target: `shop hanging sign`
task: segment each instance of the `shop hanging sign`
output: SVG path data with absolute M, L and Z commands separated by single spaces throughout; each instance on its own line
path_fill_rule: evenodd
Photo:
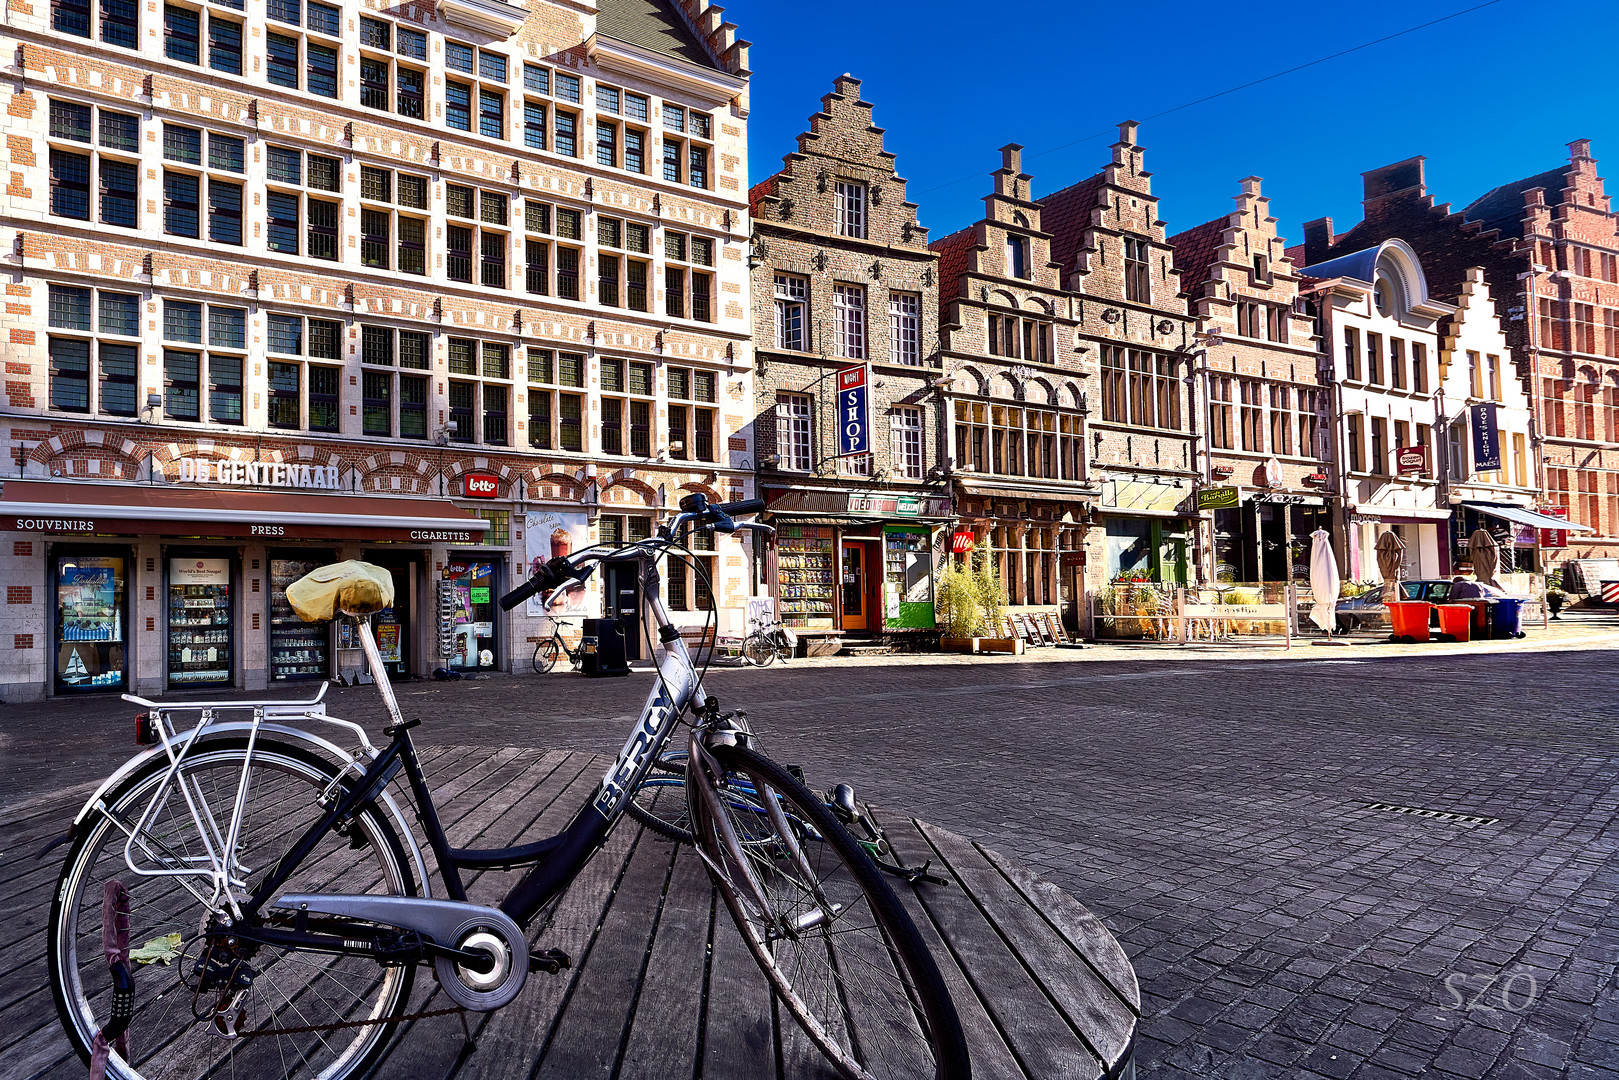
M 951 543 L 951 549 L 953 554 L 963 554 L 970 550 L 975 544 L 975 534 L 970 531 L 958 531 L 952 534 Z
M 482 472 L 470 472 L 463 475 L 463 483 L 464 495 L 471 498 L 497 498 L 499 489 L 499 477 L 492 473 Z
M 1540 547 L 1548 549 L 1559 549 L 1567 547 L 1567 541 L 1568 531 L 1563 529 L 1539 529 Z M 1548 516 L 1567 519 L 1569 515 L 1568 509 L 1564 507 L 1550 507 L 1540 511 Z
M 1234 486 L 1202 488 L 1196 494 L 1196 510 L 1231 509 L 1238 507 L 1240 503 L 1240 489 Z
M 837 370 L 837 406 L 838 456 L 842 457 L 872 453 L 870 436 L 868 370 L 865 366 L 856 366 Z
M 1478 472 L 1495 470 L 1501 468 L 1500 438 L 1498 426 L 1497 403 L 1485 402 L 1470 406 L 1473 450 L 1473 471 Z
M 1395 452 L 1397 473 L 1402 476 L 1409 475 L 1421 475 L 1428 472 L 1428 449 L 1426 445 L 1418 445 L 1397 448 Z
M 213 484 L 231 486 L 256 486 L 300 489 L 339 490 L 339 468 L 334 465 L 314 465 L 278 462 L 255 462 L 200 458 L 180 458 L 174 464 L 173 479 L 180 483 Z

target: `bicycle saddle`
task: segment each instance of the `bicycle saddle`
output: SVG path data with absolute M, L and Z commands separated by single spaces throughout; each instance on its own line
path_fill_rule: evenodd
M 290 605 L 302 620 L 309 622 L 329 620 L 339 613 L 355 615 L 369 614 L 392 606 L 395 598 L 392 576 L 387 569 L 358 560 L 348 560 L 315 569 L 287 587 L 285 595 Z

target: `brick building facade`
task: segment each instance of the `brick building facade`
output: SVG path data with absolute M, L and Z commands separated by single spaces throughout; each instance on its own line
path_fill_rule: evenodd
M 1097 549 L 1087 556 L 1087 576 L 1093 588 L 1127 575 L 1167 583 L 1186 582 L 1195 574 L 1194 490 L 1199 476 L 1196 386 L 1192 365 L 1195 323 L 1188 311 L 1140 145 L 1136 142 L 1137 123 L 1121 123 L 1111 162 L 1095 176 L 1040 199 L 1043 229 L 1052 236 L 1051 253 L 1074 300 L 1075 348 L 1081 363 L 1098 374 L 1089 426 L 1091 476 L 1099 485 Z
M 1481 267 L 1511 349 L 1513 369 L 1534 407 L 1530 457 L 1542 508 L 1569 515 L 1576 527 L 1567 534 L 1568 547 L 1541 550 L 1543 569 L 1568 558 L 1619 557 L 1619 361 L 1619 226 L 1586 139 L 1570 143 L 1568 164 L 1496 187 L 1457 212 L 1427 193 L 1423 157 L 1396 163 L 1364 173 L 1363 220 L 1345 233 L 1335 233 L 1331 218 L 1306 223 L 1304 263 L 1315 263 L 1398 235 L 1420 253 L 1437 298 L 1453 301 L 1461 294 L 1469 268 Z
M 1042 226 L 1042 206 L 1032 198 L 1031 177 L 1021 169 L 1021 146 L 1002 147 L 1002 166 L 995 173 L 982 220 L 931 245 L 940 256 L 941 339 L 949 428 L 948 455 L 961 527 L 972 531 L 994 560 L 1012 610 L 1055 609 L 1070 628 L 1089 627 L 1084 600 L 1084 543 L 1098 493 L 1086 453 L 1086 388 L 1092 370 L 1076 350 L 1075 299 L 1063 288 L 1061 267 L 1052 257 L 1052 237 Z
M 6 698 L 75 691 L 272 684 L 356 667 L 336 630 L 289 624 L 280 590 L 308 564 L 363 555 L 394 570 L 400 603 L 378 631 L 396 674 L 524 663 L 542 624 L 533 609 L 502 615 L 491 601 L 553 547 L 637 535 L 687 490 L 740 498 L 751 489 L 751 375 L 746 260 L 746 45 L 704 0 L 610 0 L 581 4 L 449 0 L 432 8 L 271 0 L 267 5 L 93 7 L 60 0 L 11 8 L 5 114 L 7 306 L 3 322 L 7 393 L 0 419 L 13 477 L 0 495 L 0 569 L 21 590 L 6 608 Z M 734 627 L 749 591 L 745 552 L 733 545 L 709 558 Z M 672 598 L 700 622 L 701 581 L 670 577 Z M 602 614 L 601 584 L 594 582 L 575 613 Z M 605 584 L 618 610 L 622 573 Z
M 934 627 L 932 576 L 944 549 L 951 500 L 939 467 L 943 423 L 938 392 L 938 263 L 882 136 L 856 79 L 843 74 L 777 172 L 752 188 L 754 344 L 757 394 L 753 430 L 759 465 L 758 484 L 779 536 L 764 565 L 783 620 L 803 636 L 881 638 L 896 643 L 927 641 Z M 863 420 L 869 453 L 841 454 L 852 445 L 847 395 L 861 392 L 843 372 L 862 380 L 869 404 Z
M 1171 237 L 1175 263 L 1204 347 L 1195 352 L 1203 434 L 1201 484 L 1222 493 L 1202 497 L 1204 502 L 1223 501 L 1231 505 L 1204 511 L 1202 528 L 1211 530 L 1200 547 L 1210 561 L 1200 575 L 1203 580 L 1251 582 L 1307 577 L 1311 532 L 1332 523 L 1326 490 L 1330 390 L 1319 381 L 1315 323 L 1299 301 L 1299 279 L 1285 251 L 1258 177 L 1244 178 L 1232 212 Z

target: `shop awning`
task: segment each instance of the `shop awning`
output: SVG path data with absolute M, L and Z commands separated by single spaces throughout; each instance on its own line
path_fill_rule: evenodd
M 1164 517 L 1183 517 L 1188 513 L 1180 508 L 1191 493 L 1189 488 L 1176 486 L 1151 480 L 1133 479 L 1110 480 L 1103 481 L 1103 500 L 1100 508 L 1103 513 L 1124 513 L 1141 516 Z
M 1464 501 L 1462 506 L 1499 519 L 1540 529 L 1574 532 L 1595 532 L 1592 527 L 1563 518 L 1544 514 L 1516 505 L 1484 502 Z
M 966 479 L 958 476 L 955 481 L 964 493 L 972 496 L 1008 499 L 1031 499 L 1058 502 L 1069 502 L 1082 503 L 1094 498 L 1099 493 L 1095 487 L 1075 488 L 1071 487 L 1059 489 L 1019 486 L 1005 481 L 993 482 L 980 482 Z
M 940 520 L 948 518 L 951 512 L 951 501 L 948 495 L 878 491 L 811 489 L 780 489 L 766 486 L 765 496 L 770 514 L 809 515 L 822 517 L 893 518 Z
M 244 490 L 210 487 L 9 480 L 0 494 L 0 530 L 61 535 L 150 535 L 192 537 L 244 537 L 272 540 L 380 540 L 479 544 L 489 523 L 443 499 Z

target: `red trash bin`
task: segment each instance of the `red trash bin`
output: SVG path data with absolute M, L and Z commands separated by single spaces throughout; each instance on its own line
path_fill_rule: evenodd
M 1465 603 L 1436 605 L 1438 610 L 1440 636 L 1459 642 L 1468 642 L 1470 638 L 1470 628 L 1474 613 L 1473 605 Z
M 1425 642 L 1430 641 L 1430 603 L 1423 601 L 1392 601 L 1387 603 L 1392 623 L 1392 639 L 1404 643 Z

